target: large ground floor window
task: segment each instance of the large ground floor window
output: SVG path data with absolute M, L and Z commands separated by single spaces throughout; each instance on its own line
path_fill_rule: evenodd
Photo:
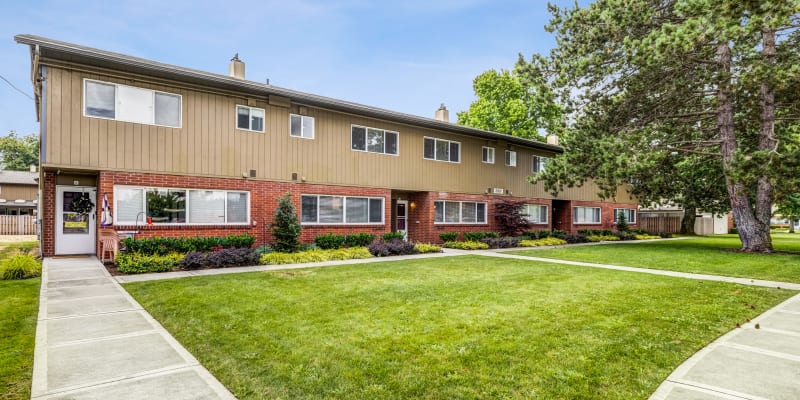
M 384 224 L 384 197 L 361 197 L 318 195 L 309 195 L 303 194 L 301 198 L 301 223 L 306 224 Z
M 525 204 L 522 208 L 522 213 L 528 221 L 529 223 L 536 224 L 548 224 L 548 205 L 529 204 Z
M 487 219 L 486 214 L 487 210 L 486 203 L 479 202 L 455 201 L 445 201 L 442 200 L 434 202 L 434 224 L 485 224 Z
M 618 223 L 621 215 L 625 215 L 625 220 L 629 223 L 636 223 L 636 209 L 618 208 L 614 208 L 615 223 Z
M 139 187 L 114 185 L 114 223 L 121 225 L 129 225 L 149 223 L 156 224 L 247 224 L 250 219 L 250 193 L 243 191 L 232 191 L 208 189 L 189 189 L 150 187 Z
M 598 207 L 573 207 L 573 223 L 578 224 L 597 224 L 601 223 L 601 209 Z

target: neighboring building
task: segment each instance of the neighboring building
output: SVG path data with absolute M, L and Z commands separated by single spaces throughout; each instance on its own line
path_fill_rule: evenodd
M 8 171 L 0 170 L 0 235 L 32 235 L 36 233 L 35 224 L 38 202 L 38 173 L 25 171 Z
M 41 122 L 42 239 L 44 255 L 96 252 L 96 230 L 100 224 L 100 206 L 87 218 L 71 209 L 85 197 L 100 205 L 105 194 L 112 208 L 114 230 L 136 232 L 138 237 L 160 236 L 221 235 L 248 232 L 261 243 L 271 240 L 269 227 L 280 195 L 290 192 L 303 224 L 303 241 L 310 241 L 320 233 L 404 231 L 412 241 L 436 242 L 441 231 L 494 231 L 493 204 L 508 198 L 527 201 L 532 229 L 612 228 L 615 213 L 625 212 L 635 226 L 637 203 L 621 188 L 615 202 L 598 200 L 594 184 L 572 189 L 553 199 L 540 184 L 531 185 L 526 178 L 544 168 L 548 159 L 563 150 L 559 146 L 448 123 L 447 109 L 441 107 L 433 120 L 244 80 L 244 63 L 234 56 L 228 77 L 28 35 L 18 35 L 15 41 L 30 46 L 38 117 Z

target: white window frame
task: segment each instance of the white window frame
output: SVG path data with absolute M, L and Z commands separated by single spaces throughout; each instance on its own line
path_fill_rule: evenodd
M 311 140 L 315 139 L 315 133 L 316 127 L 315 118 L 311 116 L 296 114 L 291 114 L 290 112 L 289 119 L 289 133 L 290 137 L 292 137 Z M 292 121 L 292 117 L 300 117 L 300 126 L 301 134 L 300 136 L 294 135 L 292 133 L 291 125 Z M 311 133 L 310 137 L 305 136 L 304 123 L 303 123 L 306 118 L 310 119 L 312 121 L 311 126 Z
M 547 205 L 539 204 L 525 204 L 525 212 L 528 216 L 526 218 L 530 224 L 544 225 L 548 224 L 549 220 L 549 208 Z M 545 217 L 544 221 L 536 221 L 535 219 L 531 219 L 532 214 L 530 211 L 531 207 L 541 208 L 544 208 L 544 213 Z M 540 213 L 534 214 L 538 216 L 537 217 L 541 215 L 541 211 L 538 212 Z
M 235 129 L 240 130 L 253 132 L 264 133 L 267 121 L 267 117 L 266 110 L 261 108 L 248 106 L 246 105 L 238 104 L 235 106 L 234 115 L 235 115 L 234 119 Z M 261 130 L 252 129 L 252 110 L 258 110 L 263 113 L 262 128 Z M 238 115 L 238 110 L 240 107 L 243 108 L 248 109 L 248 128 L 243 128 L 239 127 Z
M 435 213 L 434 211 L 434 225 L 488 225 L 488 205 L 486 202 L 474 201 L 459 201 L 445 200 L 439 199 L 441 200 L 434 200 L 434 210 L 437 202 L 441 202 L 443 206 L 443 218 L 446 219 L 444 214 L 446 207 L 446 203 L 457 203 L 459 212 L 459 222 L 450 222 L 442 221 L 437 223 Z M 463 222 L 463 203 L 470 203 L 475 204 L 476 210 L 476 222 Z M 483 222 L 477 222 L 478 217 L 477 210 L 477 204 L 484 204 L 483 217 Z
M 486 146 L 482 146 L 482 162 L 488 164 L 494 164 L 495 162 L 495 148 L 493 147 Z M 484 156 L 484 150 L 486 150 L 487 157 L 485 159 Z M 492 155 L 489 158 L 488 155 Z M 486 159 L 490 158 L 490 160 Z
M 350 133 L 351 141 L 351 151 L 361 152 L 364 153 L 381 154 L 393 156 L 400 156 L 400 135 L 398 131 L 394 131 L 386 129 L 370 127 L 362 125 L 355 124 L 351 124 L 351 129 Z M 366 142 L 370 129 L 375 130 L 382 131 L 384 136 L 384 152 L 376 152 L 368 150 L 369 146 Z M 365 150 L 357 149 L 353 148 L 352 136 L 354 127 L 365 128 Z M 386 134 L 387 132 L 395 134 L 397 139 L 397 153 L 386 153 Z
M 505 160 L 505 166 L 510 167 L 516 167 L 517 165 L 517 152 L 514 150 L 505 150 L 505 157 L 504 162 Z M 510 154 L 513 154 L 513 164 L 510 163 Z
M 602 224 L 602 210 L 600 207 L 584 206 L 573 206 L 573 224 L 584 225 L 598 225 Z M 598 221 L 596 222 L 592 221 L 588 222 L 584 221 L 578 221 L 577 216 L 577 209 L 595 209 L 599 210 L 598 213 Z
M 622 211 L 626 213 L 626 222 L 630 224 L 636 224 L 637 215 L 637 210 L 633 208 L 614 208 L 614 224 L 618 223 L 619 219 L 619 212 Z M 633 216 L 633 218 L 630 217 Z
M 461 164 L 461 149 L 462 147 L 461 142 L 445 139 L 435 138 L 437 137 L 423 136 L 423 159 L 428 160 L 441 162 L 445 162 L 457 164 Z M 447 142 L 448 146 L 448 160 L 438 160 L 436 157 L 437 146 L 437 142 Z M 424 146 L 425 140 L 429 139 L 434 141 L 434 154 L 433 158 L 425 157 Z M 449 153 L 452 143 L 458 144 L 458 161 L 452 161 Z
M 300 197 L 300 209 L 299 218 L 302 226 L 324 226 L 328 225 L 345 226 L 356 226 L 371 225 L 376 226 L 385 225 L 386 215 L 385 207 L 386 203 L 384 197 L 354 196 L 323 194 L 315 194 L 303 193 Z M 342 222 L 302 222 L 302 197 L 317 197 L 316 208 L 317 221 L 319 221 L 320 211 L 320 204 L 319 197 L 337 197 L 342 198 Z M 381 222 L 359 222 L 353 223 L 347 222 L 347 199 L 351 198 L 367 199 L 368 215 L 369 220 L 369 200 L 381 200 Z
M 156 226 L 206 226 L 210 225 L 217 226 L 249 226 L 251 219 L 251 211 L 252 197 L 249 191 L 203 188 L 184 188 L 166 187 L 146 186 L 114 185 L 114 193 L 113 210 L 117 210 L 118 206 L 117 202 L 118 198 L 117 194 L 117 189 L 137 190 L 142 190 L 142 209 L 144 213 L 141 219 L 132 221 L 119 221 L 117 212 L 113 213 L 113 221 L 115 225 L 147 225 L 147 198 L 146 194 L 147 190 L 166 190 L 185 191 L 186 195 L 185 199 L 186 203 L 186 208 L 184 212 L 188 221 L 190 213 L 191 202 L 189 194 L 190 191 L 206 191 L 225 192 L 225 222 L 213 223 L 194 223 L 190 222 L 176 223 L 168 223 L 152 222 Z M 247 214 L 246 221 L 242 222 L 227 222 L 228 217 L 227 210 L 228 193 L 243 193 L 247 195 Z
M 532 155 L 532 162 L 531 173 L 536 174 L 542 172 L 544 172 L 547 165 L 551 159 L 548 157 L 536 155 Z
M 82 89 L 82 113 L 83 117 L 133 123 L 179 129 L 182 128 L 183 106 L 183 100 L 181 94 L 167 92 L 111 82 L 98 80 L 94 79 L 84 78 Z M 137 121 L 118 119 L 119 111 L 119 87 L 126 87 L 151 92 L 152 98 L 150 114 L 150 121 Z M 114 86 L 114 117 L 112 118 L 93 115 L 88 115 L 87 112 L 86 96 L 87 82 L 91 82 L 106 85 Z M 178 122 L 177 126 L 158 124 L 155 123 L 155 115 L 156 111 L 155 104 L 155 98 L 156 94 L 161 94 L 179 98 Z

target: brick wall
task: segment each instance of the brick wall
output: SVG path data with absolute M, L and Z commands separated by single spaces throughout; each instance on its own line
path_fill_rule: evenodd
M 42 212 L 40 216 L 41 220 L 41 228 L 42 251 L 44 256 L 50 256 L 55 253 L 54 240 L 55 233 L 56 183 L 56 177 L 54 172 L 45 172 L 43 177 L 44 181 L 43 183 L 41 204 Z
M 571 201 L 569 208 L 565 214 L 569 214 L 568 225 L 564 225 L 571 227 L 568 229 L 564 229 L 574 233 L 578 230 L 585 229 L 607 229 L 611 230 L 616 229 L 616 225 L 614 222 L 614 208 L 629 208 L 636 209 L 638 205 L 634 204 L 608 203 L 595 202 Z M 601 211 L 601 223 L 597 224 L 572 224 L 572 207 L 600 207 Z M 639 218 L 637 210 L 636 223 L 629 223 L 629 226 L 635 228 L 637 226 Z

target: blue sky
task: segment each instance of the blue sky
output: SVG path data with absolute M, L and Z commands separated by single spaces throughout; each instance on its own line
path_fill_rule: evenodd
M 474 76 L 488 69 L 511 68 L 519 52 L 527 56 L 539 52 L 546 53 L 554 44 L 553 36 L 542 29 L 549 19 L 545 0 L 494 1 L 486 0 L 406 0 L 401 2 L 296 0 L 276 1 L 271 0 L 226 2 L 146 0 L 113 2 L 89 0 L 85 1 L 5 1 L 0 22 L 0 74 L 31 96 L 29 53 L 27 48 L 12 41 L 15 34 L 28 33 L 205 71 L 226 74 L 229 60 L 236 52 L 247 65 L 247 80 L 262 81 L 268 79 L 274 85 L 431 118 L 441 102 L 446 104 L 454 121 L 456 112 L 467 109 L 474 97 L 471 86 Z M 33 102 L 0 80 L 0 136 L 13 129 L 21 134 L 38 132 Z M 571 5 L 573 0 L 551 0 L 554 4 Z

